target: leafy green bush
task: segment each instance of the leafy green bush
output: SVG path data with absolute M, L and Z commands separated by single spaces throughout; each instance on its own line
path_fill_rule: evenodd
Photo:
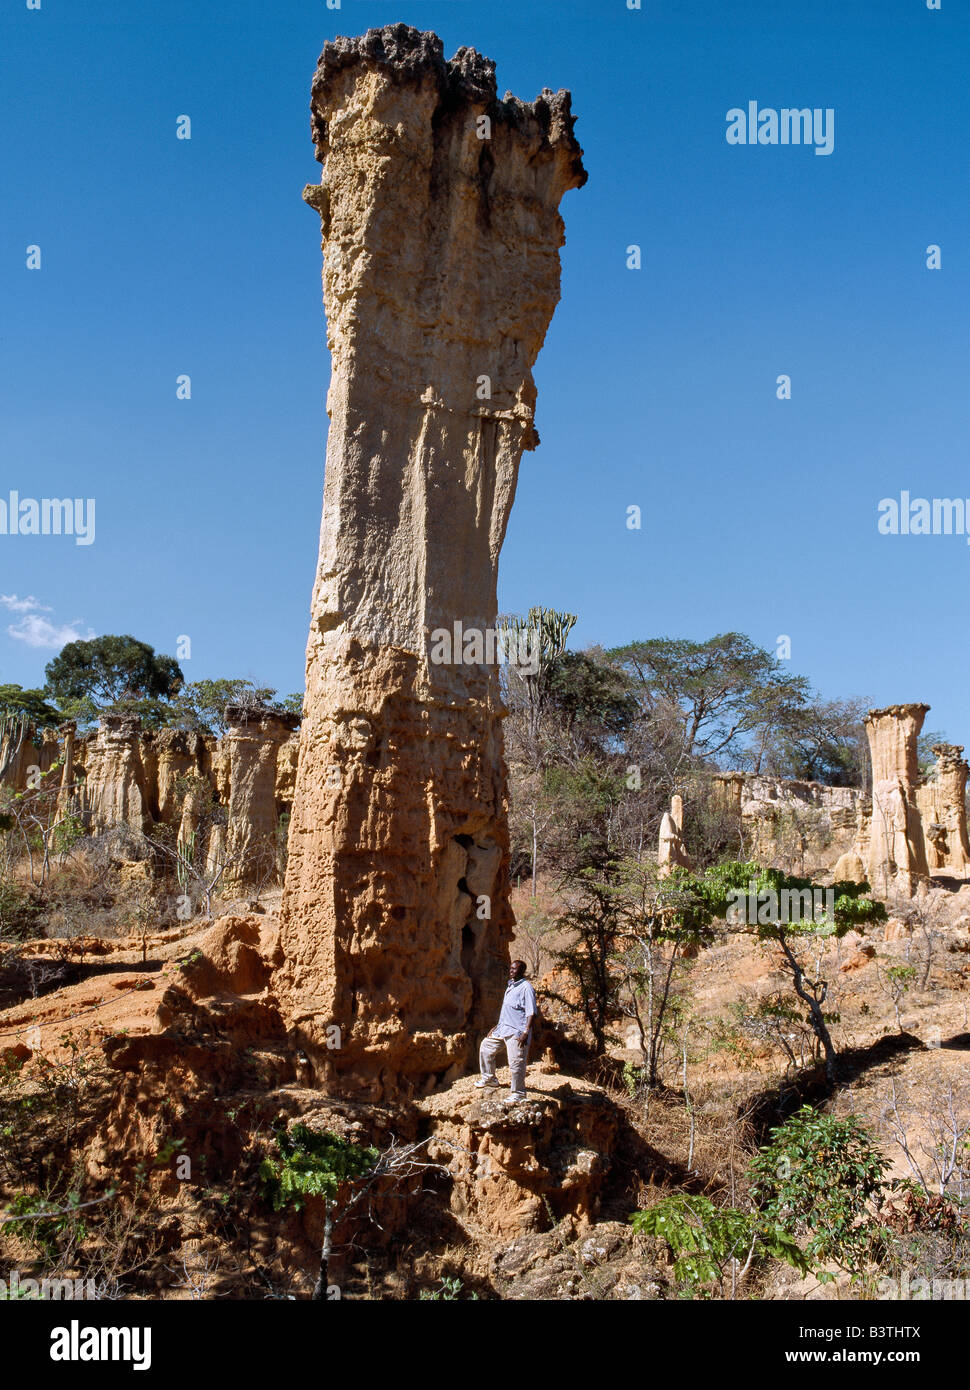
M 330 1202 L 335 1201 L 342 1183 L 366 1175 L 379 1159 L 378 1149 L 371 1147 L 364 1147 L 343 1139 L 332 1131 L 315 1131 L 298 1122 L 288 1132 L 282 1123 L 273 1131 L 280 1158 L 266 1158 L 260 1165 L 259 1173 L 264 1185 L 263 1194 L 277 1212 L 289 1204 L 299 1211 L 309 1196 L 319 1196 Z
M 872 1212 L 887 1186 L 885 1176 L 890 1164 L 873 1137 L 853 1116 L 843 1120 L 817 1113 L 807 1104 L 783 1125 L 773 1130 L 770 1144 L 762 1148 L 749 1167 L 753 1182 L 752 1196 L 765 1218 L 777 1224 L 790 1235 L 808 1234 L 804 1252 L 813 1265 L 830 1261 L 855 1274 L 877 1253 L 887 1234 Z M 821 1272 L 822 1281 L 834 1276 Z
M 440 1286 L 434 1290 L 422 1290 L 419 1294 L 419 1301 L 460 1301 L 463 1284 L 461 1278 L 444 1276 L 440 1281 Z M 479 1301 L 476 1293 L 472 1292 L 468 1297 L 469 1301 Z
M 674 1257 L 674 1271 L 677 1281 L 694 1295 L 705 1285 L 723 1286 L 725 1272 L 731 1261 L 737 1261 L 745 1271 L 755 1259 L 772 1256 L 791 1265 L 803 1273 L 808 1272 L 808 1263 L 800 1247 L 778 1222 L 759 1212 L 747 1213 L 732 1207 L 718 1207 L 709 1199 L 700 1195 L 676 1194 L 647 1209 L 634 1213 L 631 1219 L 635 1231 L 665 1240 Z

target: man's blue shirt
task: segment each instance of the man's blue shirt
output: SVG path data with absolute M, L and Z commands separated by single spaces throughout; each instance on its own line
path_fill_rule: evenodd
M 516 1037 L 526 1031 L 527 1020 L 536 1014 L 536 995 L 530 982 L 523 980 L 508 982 L 497 1027 L 493 1030 L 495 1035 L 501 1038 Z

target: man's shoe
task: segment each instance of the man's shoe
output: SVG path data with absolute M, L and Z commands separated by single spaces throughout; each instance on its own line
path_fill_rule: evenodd
M 527 1093 L 523 1091 L 516 1092 L 514 1091 L 509 1094 L 505 1101 L 506 1104 L 510 1104 L 527 1101 Z
M 475 1087 L 478 1089 L 498 1089 L 500 1084 L 497 1079 L 481 1079 L 475 1082 Z

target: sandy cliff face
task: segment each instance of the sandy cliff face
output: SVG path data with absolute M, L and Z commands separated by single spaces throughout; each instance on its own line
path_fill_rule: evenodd
M 535 446 L 533 366 L 559 295 L 560 198 L 585 181 L 567 94 L 544 92 L 533 104 L 497 99 L 493 64 L 467 48 L 446 63 L 438 38 L 399 25 L 326 45 L 312 88 L 313 131 L 324 176 L 304 197 L 320 212 L 325 256 L 324 292 L 333 369 L 323 519 L 307 656 L 307 689 L 283 909 L 284 993 L 319 1080 L 373 1096 L 424 1085 L 464 1061 L 500 996 L 510 927 L 505 775 L 497 671 L 481 663 L 434 664 L 428 642 L 436 628 L 487 628 L 495 620 L 497 566 L 523 450 Z M 326 1048 L 334 1024 L 342 1045 Z

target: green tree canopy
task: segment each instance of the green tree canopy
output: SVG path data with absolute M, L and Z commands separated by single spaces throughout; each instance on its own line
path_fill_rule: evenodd
M 224 714 L 228 705 L 258 708 L 269 706 L 277 693 L 274 688 L 257 686 L 250 680 L 241 678 L 231 679 L 222 678 L 192 682 L 183 687 L 174 702 L 167 722 L 178 727 L 198 730 L 222 736 L 226 729 Z
M 0 688 L 0 716 L 24 714 L 35 725 L 49 725 L 57 723 L 62 716 L 44 697 L 44 691 L 37 689 L 26 689 L 16 684 L 2 684 Z
M 602 746 L 604 742 L 621 736 L 630 728 L 638 713 L 638 705 L 630 690 L 630 681 L 622 671 L 600 659 L 594 652 L 575 652 L 566 650 L 552 662 L 548 675 L 548 698 L 550 707 L 557 713 L 575 742 L 584 750 Z
M 764 769 L 778 776 L 819 782 L 827 785 L 867 787 L 869 779 L 868 741 L 865 731 L 865 719 L 870 700 L 855 697 L 849 699 L 811 700 L 800 709 L 790 710 L 780 725 L 771 730 L 764 751 Z
M 767 731 L 796 716 L 810 698 L 808 679 L 786 673 L 776 658 L 742 634 L 730 631 L 698 643 L 687 639 L 659 638 L 635 642 L 611 650 L 608 655 L 627 675 L 647 717 L 653 717 L 666 707 L 679 709 L 685 759 L 750 761 L 751 735 L 760 734 L 753 742 L 763 748 Z
M 69 643 L 46 667 L 45 695 L 59 701 L 89 701 L 99 710 L 124 708 L 138 701 L 168 699 L 177 693 L 184 683 L 183 673 L 174 658 L 156 653 L 150 645 L 129 635 L 117 636 L 106 635 L 89 640 Z

